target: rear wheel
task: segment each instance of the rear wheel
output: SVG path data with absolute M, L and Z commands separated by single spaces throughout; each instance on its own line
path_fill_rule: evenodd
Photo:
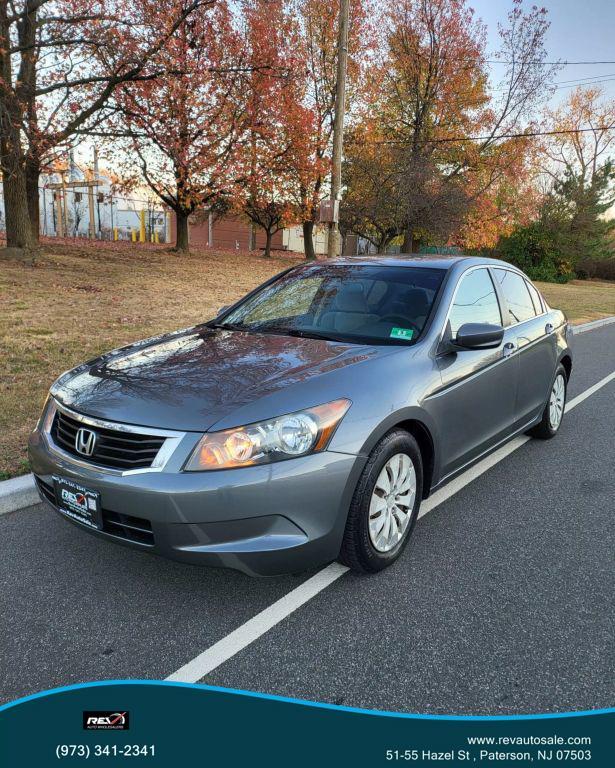
M 351 503 L 339 559 L 355 571 L 362 572 L 376 572 L 390 565 L 398 558 L 407 542 L 417 517 L 422 495 L 423 472 L 420 450 L 413 436 L 402 430 L 395 430 L 384 437 L 372 452 L 360 478 Z
M 551 388 L 548 401 L 543 412 L 541 421 L 534 427 L 530 430 L 530 434 L 534 437 L 541 439 L 550 439 L 556 435 L 560 427 L 563 417 L 565 409 L 567 389 L 567 378 L 565 368 L 560 364 L 557 369 Z

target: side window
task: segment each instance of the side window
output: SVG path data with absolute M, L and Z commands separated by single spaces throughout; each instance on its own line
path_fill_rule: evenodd
M 523 322 L 536 316 L 536 311 L 525 280 L 522 276 L 511 271 L 496 268 L 494 271 L 507 303 L 510 320 L 512 324 Z
M 536 315 L 539 315 L 543 313 L 542 301 L 539 293 L 535 287 L 528 281 L 526 281 L 526 285 L 530 293 L 535 309 Z
M 455 338 L 460 327 L 466 323 L 486 323 L 496 325 L 501 325 L 502 321 L 497 296 L 491 278 L 487 269 L 475 269 L 461 279 L 449 316 L 452 338 Z

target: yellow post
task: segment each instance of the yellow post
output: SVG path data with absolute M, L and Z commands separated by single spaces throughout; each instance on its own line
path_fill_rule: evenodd
M 114 242 L 119 240 L 119 232 L 117 227 L 115 227 L 113 231 Z
M 159 233 L 157 230 L 154 234 L 154 242 L 157 244 L 159 244 Z
M 136 230 L 131 230 L 131 240 L 133 243 L 137 241 L 137 235 Z
M 155 242 L 155 237 L 154 232 L 151 232 L 150 235 L 150 242 L 153 243 Z
M 145 214 L 146 213 L 143 208 L 140 212 L 140 223 L 139 242 L 143 243 L 146 242 Z
M 58 188 L 55 193 L 56 213 L 56 231 L 58 237 L 63 238 L 64 236 L 64 216 L 62 202 L 62 198 L 60 189 Z
M 87 189 L 88 201 L 89 223 L 89 237 L 93 239 L 96 237 L 96 225 L 95 216 L 94 199 L 93 188 L 91 184 L 89 184 Z

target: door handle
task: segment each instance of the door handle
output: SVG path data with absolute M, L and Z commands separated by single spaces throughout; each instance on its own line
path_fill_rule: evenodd
M 503 357 L 506 358 L 510 357 L 516 349 L 517 348 L 515 343 L 511 342 L 508 342 L 504 344 L 503 349 Z
M 546 334 L 550 334 L 554 331 L 554 327 L 553 324 L 549 323 L 547 323 L 545 327 L 545 332 Z

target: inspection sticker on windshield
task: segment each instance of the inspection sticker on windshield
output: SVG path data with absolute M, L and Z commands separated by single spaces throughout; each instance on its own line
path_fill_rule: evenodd
M 394 338 L 406 340 L 411 340 L 414 335 L 414 330 L 405 328 L 395 327 L 390 331 L 390 338 Z

